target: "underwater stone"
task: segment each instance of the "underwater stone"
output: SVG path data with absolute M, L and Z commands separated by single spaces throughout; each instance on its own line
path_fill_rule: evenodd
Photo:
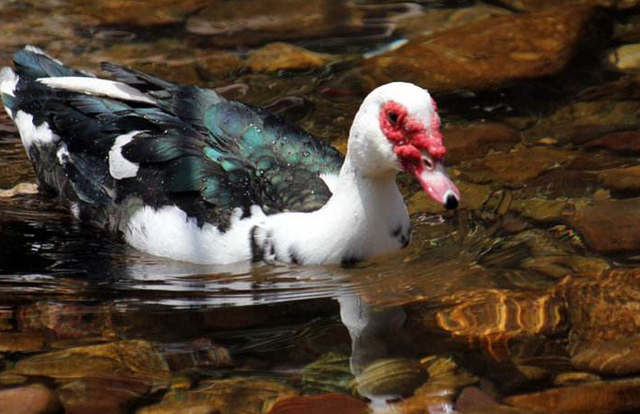
M 573 216 L 568 219 L 568 223 L 580 233 L 590 248 L 599 253 L 630 253 L 640 251 L 640 234 L 638 230 L 640 226 L 640 197 L 622 200 L 594 199 L 593 204 L 579 207 Z
M 0 413 L 5 414 L 49 414 L 59 412 L 60 408 L 60 402 L 54 392 L 44 385 L 38 384 L 33 384 L 28 386 L 5 389 L 0 391 Z
M 571 5 L 550 8 L 539 12 L 489 18 L 478 22 L 413 39 L 406 45 L 398 49 L 372 58 L 365 62 L 366 71 L 379 84 L 401 79 L 419 84 L 434 92 L 441 92 L 459 89 L 481 90 L 504 86 L 514 81 L 552 75 L 563 69 L 573 55 L 581 39 L 582 30 L 591 19 L 592 7 Z
M 558 413 L 569 414 L 611 413 L 636 410 L 640 408 L 640 381 L 635 379 L 615 381 L 601 381 L 566 387 L 549 389 L 544 391 L 507 397 L 503 402 L 517 407 L 541 412 L 554 414 Z
M 465 160 L 484 157 L 490 150 L 497 151 L 507 151 L 513 148 L 516 144 L 520 142 L 520 134 L 513 128 L 504 124 L 493 122 L 488 122 L 469 125 L 447 125 L 443 131 L 447 148 L 446 158 L 445 158 L 447 165 L 454 165 Z
M 247 63 L 251 70 L 258 72 L 274 72 L 280 70 L 286 70 L 295 71 L 312 69 L 325 65 L 329 60 L 331 56 L 324 54 L 316 53 L 297 46 L 282 42 L 274 42 L 257 49 L 250 51 Z

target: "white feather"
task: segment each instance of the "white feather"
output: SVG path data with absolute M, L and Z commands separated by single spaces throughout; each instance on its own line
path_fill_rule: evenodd
M 48 124 L 45 122 L 37 126 L 34 124 L 32 115 L 19 110 L 15 116 L 14 121 L 17 126 L 24 146 L 28 153 L 29 148 L 33 145 L 48 145 L 57 143 L 60 138 L 50 129 Z
M 198 226 L 195 218 L 188 218 L 185 212 L 175 206 L 165 206 L 158 209 L 146 206 L 136 211 L 129 219 L 124 233 L 126 241 L 137 249 L 155 255 L 183 261 L 206 264 L 224 264 L 248 260 L 252 257 L 249 235 L 250 229 L 265 220 L 265 216 L 260 208 L 252 208 L 252 216 L 241 219 L 242 212 L 238 209 L 234 212 L 229 229 L 224 234 L 211 224 L 205 224 L 201 227 Z
M 126 134 L 121 135 L 117 137 L 114 144 L 109 152 L 109 171 L 112 177 L 119 180 L 136 176 L 139 168 L 139 165 L 128 160 L 121 154 L 122 147 L 132 141 L 132 140 L 140 131 L 133 131 Z
M 18 82 L 19 78 L 12 69 L 8 67 L 5 67 L 0 70 L 0 93 L 15 97 L 15 89 Z
M 64 164 L 68 163 L 70 158 L 70 155 L 66 144 L 62 143 L 59 147 L 56 153 L 57 158 L 60 165 L 64 166 Z
M 86 77 L 48 77 L 38 79 L 39 82 L 53 88 L 62 89 L 75 92 L 108 97 L 123 100 L 155 104 L 153 99 L 134 88 L 124 83 L 115 81 Z

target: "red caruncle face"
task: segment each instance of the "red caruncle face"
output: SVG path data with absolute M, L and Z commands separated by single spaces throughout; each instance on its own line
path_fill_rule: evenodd
M 440 131 L 440 120 L 435 110 L 435 102 L 431 101 L 434 108 L 434 112 L 431 120 L 431 124 L 427 127 L 422 120 L 416 118 L 408 114 L 407 108 L 403 105 L 394 101 L 387 101 L 380 111 L 379 118 L 381 128 L 386 137 L 391 141 L 394 147 L 394 151 L 403 164 L 419 162 L 423 153 L 427 153 L 435 161 L 440 160 L 444 155 L 446 151 L 442 141 L 442 135 Z

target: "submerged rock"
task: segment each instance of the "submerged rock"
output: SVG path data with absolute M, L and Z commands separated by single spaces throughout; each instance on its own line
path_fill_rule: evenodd
M 599 381 L 602 379 L 597 375 L 586 372 L 563 372 L 565 373 L 558 374 L 553 380 L 554 385 L 558 386 L 579 384 L 589 382 Z
M 0 414 L 52 414 L 60 412 L 61 406 L 56 394 L 46 386 L 39 384 L 35 384 L 27 386 L 19 387 L 0 390 Z
M 0 332 L 0 352 L 30 352 L 37 351 L 43 348 L 45 344 L 44 338 L 42 336 L 27 332 Z
M 275 42 L 266 45 L 261 48 L 250 51 L 247 63 L 252 70 L 258 72 L 274 72 L 280 70 L 289 70 L 293 71 L 313 69 L 324 65 L 330 60 L 330 55 L 315 53 L 303 48 L 283 42 Z
M 455 182 L 463 196 L 459 208 L 471 210 L 480 210 L 485 202 L 490 196 L 492 192 L 491 186 L 487 185 L 472 184 L 462 181 Z M 414 214 L 419 212 L 436 213 L 444 213 L 446 210 L 442 204 L 434 201 L 425 191 L 419 191 L 409 199 L 407 207 L 410 214 Z
M 573 144 L 580 145 L 611 133 L 637 128 L 640 123 L 640 102 L 634 100 L 610 101 L 589 101 L 572 103 L 558 109 L 550 115 L 542 119 L 533 127 L 522 133 L 527 142 L 534 143 L 543 138 L 550 137 L 554 139 L 560 144 Z
M 620 152 L 626 154 L 636 154 L 640 153 L 640 131 L 636 130 L 624 131 L 607 134 L 597 139 L 590 141 L 585 144 L 585 148 L 604 148 L 613 151 Z
M 640 272 L 636 269 L 621 269 L 598 272 L 589 272 L 567 278 L 557 288 L 566 298 L 570 323 L 572 328 L 569 338 L 569 350 L 572 356 L 571 362 L 576 369 L 607 375 L 626 375 L 640 373 L 640 338 L 637 334 L 640 330 Z
M 572 414 L 613 413 L 640 410 L 640 380 L 636 379 L 629 380 L 592 382 L 579 385 L 556 388 L 538 392 L 513 396 L 504 399 L 505 403 L 517 407 L 545 413 Z
M 86 379 L 74 380 L 62 384 L 58 389 L 58 393 L 66 414 L 89 414 L 96 413 L 125 414 L 129 412 L 129 407 L 134 400 L 149 391 L 150 387 L 137 381 L 119 379 L 117 380 L 101 378 L 84 378 Z
M 516 144 L 520 142 L 520 134 L 514 129 L 504 124 L 491 122 L 460 126 L 446 126 L 443 131 L 446 141 L 447 149 L 446 160 L 447 165 L 455 165 L 465 160 L 484 157 L 490 150 L 499 151 L 507 151 L 513 148 Z
M 38 188 L 37 184 L 33 183 L 29 183 L 23 182 L 24 183 L 19 183 L 15 185 L 9 189 L 0 189 L 0 198 L 9 198 L 13 197 L 17 195 L 30 195 L 38 193 Z
M 152 41 L 129 43 L 118 43 L 89 56 L 92 63 L 90 70 L 94 70 L 104 61 L 109 61 L 143 71 L 168 80 L 188 84 L 200 84 L 204 80 L 225 78 L 245 67 L 244 62 L 236 55 L 226 51 L 203 49 L 191 47 L 185 48 L 184 40 L 161 38 L 156 41 Z M 83 55 L 71 58 L 67 64 L 87 67 L 87 56 Z
M 636 335 L 628 338 L 622 338 L 589 345 L 582 351 L 575 354 L 571 359 L 572 364 L 578 369 L 583 369 L 607 375 L 624 375 L 637 374 L 640 370 L 640 336 Z
M 141 340 L 130 340 L 99 345 L 83 346 L 40 354 L 20 360 L 15 365 L 10 371 L 11 373 L 32 376 L 45 376 L 62 379 L 69 379 L 89 377 L 116 378 L 132 378 L 147 383 L 164 383 L 170 381 L 170 372 L 167 364 L 155 345 Z
M 561 278 L 574 273 L 579 273 L 591 271 L 603 271 L 609 269 L 609 264 L 603 259 L 595 257 L 584 257 L 573 254 L 571 255 L 552 255 L 536 257 L 523 261 L 521 265 L 523 269 L 528 269 L 537 271 L 554 278 Z
M 429 412 L 451 412 L 454 401 L 459 389 L 474 384 L 478 383 L 478 378 L 468 372 L 463 368 L 452 358 L 444 356 L 430 356 L 423 359 L 421 362 L 425 367 L 429 376 L 429 380 L 419 387 L 412 396 L 399 402 L 392 407 L 398 410 L 390 410 L 391 413 L 418 414 Z
M 604 187 L 616 192 L 628 194 L 640 194 L 640 166 L 634 166 L 634 167 L 614 169 L 601 172 L 599 176 L 602 180 Z
M 90 16 L 101 24 L 110 24 L 144 26 L 151 26 L 171 24 L 181 22 L 189 14 L 201 8 L 210 2 L 209 0 L 138 0 L 134 2 L 124 0 L 96 0 L 89 2 L 78 0 L 72 0 L 71 4 L 73 12 L 83 15 Z
M 480 160 L 468 161 L 462 163 L 459 167 L 462 173 L 461 177 L 474 183 L 494 183 L 499 182 L 514 185 L 519 185 L 561 165 L 568 162 L 575 156 L 573 152 L 543 147 L 535 147 L 531 148 L 519 147 L 508 153 L 493 153 Z
M 271 41 L 319 38 L 349 34 L 361 31 L 364 25 L 362 14 L 354 4 L 348 1 L 336 0 L 308 0 L 301 2 L 297 0 L 256 0 L 249 2 L 241 0 L 233 0 L 222 2 L 215 2 L 187 20 L 187 28 L 190 32 L 205 36 L 212 45 L 222 46 L 253 45 Z
M 426 369 L 417 361 L 409 359 L 399 358 L 395 359 L 386 359 L 375 361 L 364 369 L 362 373 L 355 378 L 355 382 L 357 386 L 358 393 L 369 398 L 374 396 L 381 397 L 395 398 L 402 396 L 410 395 L 429 378 Z
M 527 199 L 515 200 L 512 206 L 513 210 L 519 212 L 522 216 L 533 220 L 537 222 L 548 223 L 560 222 L 564 213 L 572 208 L 573 206 L 567 199 L 560 199 L 550 200 L 539 198 L 529 198 Z
M 552 75 L 563 69 L 575 52 L 585 26 L 592 17 L 592 8 L 572 5 L 551 8 L 538 12 L 496 17 L 429 35 L 412 39 L 406 46 L 365 61 L 365 68 L 378 84 L 400 80 L 410 81 L 437 92 L 465 89 L 477 90 L 503 86 L 514 81 Z
M 368 404 L 363 401 L 344 394 L 332 393 L 328 394 L 323 394 L 294 397 L 278 401 L 267 414 L 327 414 L 331 413 L 350 414 L 364 414 L 369 413 Z
M 92 306 L 73 302 L 57 302 L 41 301 L 22 307 L 18 315 L 19 325 L 26 331 L 35 331 L 57 340 L 85 338 L 93 338 L 102 339 L 111 335 L 112 326 L 110 316 L 110 309 L 105 305 Z
M 288 386 L 267 379 L 251 378 L 233 378 L 221 380 L 210 380 L 203 382 L 199 388 L 188 391 L 171 391 L 165 395 L 160 403 L 145 407 L 137 411 L 137 414 L 173 414 L 177 412 L 193 414 L 216 413 L 223 414 L 256 413 L 268 412 L 277 402 L 298 396 L 297 392 Z
M 575 214 L 568 219 L 568 223 L 579 232 L 589 247 L 599 253 L 628 253 L 640 251 L 640 214 L 640 197 L 622 200 L 594 199 L 593 204 L 581 206 L 576 210 Z
M 304 367 L 302 377 L 303 387 L 304 393 L 350 393 L 350 385 L 354 378 L 350 368 L 349 360 L 349 356 L 333 353 L 329 353 L 322 356 L 315 361 Z
M 559 5 L 560 4 L 567 6 L 578 4 L 607 7 L 613 7 L 619 9 L 627 9 L 635 7 L 639 4 L 637 0 L 555 0 L 498 0 L 498 2 L 514 9 L 523 11 L 538 10 Z
M 608 52 L 607 58 L 606 60 L 610 68 L 623 72 L 636 72 L 640 71 L 640 44 L 627 44 L 618 47 Z
M 566 328 L 565 310 L 563 301 L 553 293 L 517 292 L 506 290 L 493 289 L 468 292 L 454 295 L 445 300 L 453 305 L 449 308 L 436 313 L 436 320 L 440 329 L 450 333 L 453 337 L 483 349 L 498 361 L 510 358 L 509 341 L 536 336 L 546 336 L 563 332 Z
M 479 21 L 498 16 L 503 16 L 513 14 L 509 10 L 499 7 L 479 3 L 474 4 L 469 7 L 455 8 L 428 8 L 408 14 L 404 17 L 394 19 L 395 25 L 398 32 L 404 37 L 410 39 L 422 35 L 427 35 L 456 27 L 462 26 Z

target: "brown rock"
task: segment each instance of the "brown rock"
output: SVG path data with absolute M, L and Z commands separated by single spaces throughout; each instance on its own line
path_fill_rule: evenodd
M 24 332 L 0 332 L 0 352 L 26 352 L 37 351 L 43 348 L 46 343 L 42 337 L 32 333 Z
M 632 411 L 640 409 L 640 380 L 634 379 L 630 380 L 610 381 L 601 381 L 572 386 L 551 389 L 539 392 L 508 397 L 504 399 L 505 403 L 517 407 L 547 413 L 577 414 L 610 413 Z
M 473 409 L 478 406 L 497 405 L 498 403 L 490 396 L 475 386 L 471 386 L 462 390 L 456 401 L 455 406 L 456 411 L 465 412 L 471 411 Z
M 192 414 L 208 414 L 217 413 L 222 414 L 255 413 L 266 412 L 279 401 L 288 399 L 297 396 L 297 392 L 285 385 L 269 380 L 246 378 L 235 378 L 231 379 L 205 381 L 198 389 L 187 391 L 170 391 L 165 395 L 160 403 L 142 408 L 136 414 L 173 414 L 177 412 Z
M 482 160 L 466 161 L 460 165 L 461 177 L 475 183 L 492 183 L 499 182 L 511 184 L 521 184 L 538 176 L 547 171 L 554 169 L 571 160 L 575 156 L 572 152 L 543 147 L 524 148 L 520 147 L 508 153 L 500 153 L 490 154 Z
M 147 383 L 168 382 L 170 378 L 170 373 L 166 362 L 155 346 L 151 343 L 140 340 L 131 340 L 105 344 L 73 348 L 41 354 L 20 360 L 15 365 L 10 371 L 10 373 L 33 376 L 46 376 L 63 379 L 69 379 L 89 377 L 116 378 L 126 377 L 133 378 Z
M 569 224 L 579 232 L 589 247 L 600 253 L 620 253 L 640 251 L 640 234 L 637 230 L 640 226 L 640 198 L 634 198 L 621 200 L 595 199 L 592 205 L 580 206 L 572 217 L 568 219 Z
M 573 54 L 584 26 L 591 18 L 591 8 L 580 6 L 551 7 L 541 12 L 496 17 L 422 37 L 415 38 L 403 47 L 368 60 L 365 65 L 368 71 L 379 84 L 398 80 L 411 81 L 438 92 L 465 88 L 475 90 L 502 86 L 513 81 L 551 75 L 563 69 Z
M 426 35 L 455 27 L 461 26 L 472 23 L 492 17 L 508 15 L 513 13 L 501 7 L 492 6 L 485 4 L 475 4 L 469 7 L 457 8 L 425 8 L 419 13 L 415 12 L 409 13 L 406 17 L 397 18 L 396 26 L 398 31 L 406 38 L 412 38 L 422 35 Z
M 267 414 L 298 414 L 302 413 L 309 414 L 326 414 L 330 413 L 351 414 L 364 414 L 369 412 L 368 404 L 361 400 L 356 399 L 347 395 L 334 393 L 324 394 L 295 397 L 278 401 Z
M 448 165 L 454 165 L 465 160 L 484 157 L 490 150 L 499 151 L 506 151 L 512 149 L 520 140 L 520 135 L 516 130 L 504 124 L 488 122 L 465 126 L 448 126 L 444 128 L 443 132 L 447 149 L 446 157 L 445 159 Z
M 521 267 L 525 269 L 535 270 L 555 278 L 561 278 L 577 272 L 602 271 L 609 269 L 609 264 L 605 260 L 594 257 L 584 257 L 576 255 L 546 255 L 525 260 L 521 263 Z
M 634 166 L 634 167 L 615 169 L 601 172 L 599 176 L 602 180 L 605 188 L 618 192 L 636 194 L 640 193 L 640 166 Z
M 503 361 L 513 357 L 510 347 L 512 342 L 558 334 L 566 330 L 566 312 L 564 303 L 558 294 L 547 292 L 517 292 L 500 289 L 479 289 L 450 295 L 443 297 L 437 309 L 422 306 L 418 304 L 407 307 L 407 319 L 412 329 L 418 332 L 446 332 L 455 340 L 469 346 L 482 349 L 497 361 Z
M 353 3 L 339 0 L 307 0 L 303 2 L 295 0 L 259 0 L 248 3 L 241 0 L 233 0 L 222 2 L 215 2 L 187 20 L 187 29 L 194 33 L 207 36 L 210 43 L 219 46 L 253 45 L 276 40 L 288 40 L 308 38 L 319 38 L 356 33 L 362 30 L 364 24 L 361 13 Z
M 617 132 L 605 135 L 600 138 L 591 141 L 585 144 L 585 147 L 590 148 L 605 148 L 614 151 L 625 153 L 633 153 L 635 154 L 640 153 L 640 131 L 635 130 L 633 131 L 627 131 Z
M 602 379 L 597 375 L 585 372 L 565 372 L 557 375 L 553 380 L 553 384 L 557 386 L 561 386 L 570 385 L 589 382 L 599 381 Z
M 482 208 L 483 204 L 489 197 L 491 193 L 491 187 L 487 185 L 472 184 L 462 181 L 455 181 L 461 194 L 460 204 L 459 209 L 478 210 Z M 420 212 L 437 213 L 441 213 L 447 211 L 441 204 L 436 202 L 423 191 L 418 191 L 415 195 L 410 198 L 408 204 L 408 211 L 412 214 Z
M 497 360 L 507 359 L 510 355 L 507 345 L 510 340 L 520 337 L 539 335 L 546 335 L 561 332 L 565 329 L 564 303 L 553 294 L 545 293 L 521 293 L 505 290 L 494 289 L 454 295 L 455 300 L 460 302 L 457 306 L 438 312 L 436 318 L 440 328 L 457 338 L 466 339 L 469 343 L 481 345 Z
M 606 341 L 587 346 L 583 351 L 579 352 L 572 357 L 571 361 L 574 367 L 606 375 L 627 375 L 640 373 L 640 336 L 634 336 L 632 337 Z
M 571 5 L 580 4 L 607 7 L 613 7 L 619 9 L 626 9 L 635 7 L 639 4 L 637 0 L 555 0 L 499 0 L 499 2 L 514 9 L 523 11 L 538 10 L 543 9 L 561 4 L 566 5 Z
M 561 199 L 557 200 L 550 200 L 539 198 L 529 198 L 531 199 L 517 200 L 512 204 L 512 209 L 521 213 L 522 216 L 533 220 L 537 222 L 546 223 L 560 222 L 564 212 L 572 208 L 572 205 L 566 200 Z
M 125 380 L 117 380 L 101 378 L 86 378 L 79 380 L 74 380 L 61 385 L 58 390 L 60 400 L 65 410 L 65 414 L 90 414 L 97 413 L 124 414 L 128 412 L 128 408 L 132 401 L 149 391 L 150 387 L 140 382 Z
M 180 22 L 189 14 L 208 4 L 210 0 L 140 0 L 133 2 L 125 0 L 99 0 L 88 2 L 77 0 L 72 0 L 72 6 L 75 13 L 86 15 L 98 20 L 99 24 L 110 24 L 144 26 L 151 26 L 171 24 Z
M 110 47 L 89 56 L 93 65 L 92 71 L 103 61 L 111 61 L 149 73 L 159 77 L 187 84 L 199 84 L 203 80 L 224 78 L 244 67 L 244 62 L 237 56 L 226 51 L 185 48 L 183 39 L 164 38 L 153 42 L 118 43 Z M 67 61 L 69 65 L 87 66 L 87 56 L 83 56 Z
M 0 331 L 10 331 L 14 329 L 14 325 L 13 321 L 14 317 L 14 309 L 11 307 L 4 307 L 0 306 Z
M 629 100 L 618 101 L 614 100 L 608 101 L 596 101 L 577 102 L 561 107 L 549 116 L 544 118 L 533 127 L 523 132 L 525 139 L 529 142 L 534 143 L 543 138 L 551 137 L 561 144 L 571 143 L 576 144 L 582 144 L 615 132 L 636 128 L 640 122 L 640 102 Z
M 24 384 L 29 379 L 26 377 L 21 375 L 17 375 L 9 373 L 5 371 L 1 372 L 0 373 L 0 384 L 7 386 L 18 385 Z
M 259 72 L 274 72 L 280 70 L 304 70 L 316 68 L 325 65 L 329 60 L 329 56 L 323 54 L 315 53 L 303 48 L 286 43 L 280 42 L 276 42 L 265 45 L 261 48 L 249 52 L 249 57 L 247 61 L 248 66 L 254 71 Z
M 23 195 L 38 194 L 38 188 L 37 184 L 33 183 L 20 183 L 15 185 L 9 189 L 0 189 L 0 198 L 9 198 L 13 197 L 17 195 Z
M 162 350 L 163 357 L 167 362 L 172 372 L 178 372 L 194 368 L 217 367 L 226 367 L 232 365 L 232 361 L 227 349 L 221 346 L 216 345 L 209 338 L 200 338 L 191 341 L 179 343 L 173 342 Z
M 45 386 L 37 384 L 27 386 L 0 390 L 0 414 L 39 414 L 56 413 L 60 411 L 60 402 L 55 393 Z
M 521 196 L 532 198 L 543 196 L 552 199 L 560 200 L 568 198 L 591 197 L 594 192 L 602 186 L 596 173 L 585 171 L 581 169 L 577 170 L 567 169 L 575 165 L 577 158 L 581 156 L 577 154 L 577 157 L 572 159 L 564 168 L 558 168 L 545 172 L 534 178 L 527 181 L 526 186 L 521 192 Z M 591 162 L 589 166 L 584 166 L 585 169 L 593 169 L 593 157 L 591 157 Z
M 451 358 L 431 356 L 422 360 L 429 374 L 429 381 L 416 390 L 414 394 L 409 398 L 401 400 L 394 406 L 397 410 L 392 411 L 405 414 L 423 414 L 428 407 L 449 407 L 453 405 L 454 397 L 459 389 L 474 384 L 478 382 L 478 378 L 469 373 L 455 363 L 455 361 Z
M 572 356 L 571 362 L 575 368 L 608 375 L 623 375 L 640 372 L 639 336 L 640 324 L 640 272 L 636 269 L 620 269 L 598 272 L 590 272 L 566 278 L 557 288 L 566 298 L 572 330 L 569 339 L 569 350 Z
M 110 314 L 109 309 L 103 306 L 91 306 L 74 303 L 53 302 L 41 301 L 22 308 L 18 314 L 19 325 L 26 331 L 32 331 L 41 332 L 55 339 L 72 339 L 93 337 L 100 338 L 109 334 L 111 327 Z

